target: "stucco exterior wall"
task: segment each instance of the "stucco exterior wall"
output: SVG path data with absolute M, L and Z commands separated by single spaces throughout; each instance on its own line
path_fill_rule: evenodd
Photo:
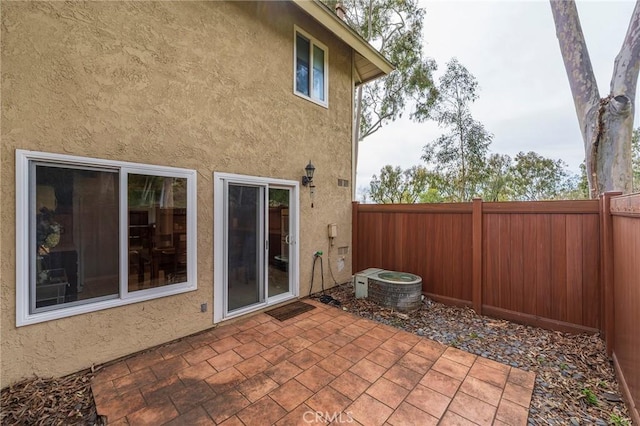
M 327 263 L 327 223 L 338 223 L 338 232 L 331 258 L 333 272 L 338 283 L 350 279 L 351 254 L 344 255 L 344 269 L 339 270 L 337 248 L 351 245 L 351 188 L 337 186 L 337 179 L 351 179 L 352 50 L 290 4 L 279 2 L 87 2 L 2 2 L 1 66 L 2 80 L 0 243 L 1 315 L 1 387 L 32 374 L 46 376 L 66 374 L 211 327 L 212 321 L 214 239 L 213 222 L 213 171 L 298 180 L 310 158 L 316 167 L 314 209 L 311 205 L 308 188 L 300 187 L 300 295 L 308 294 L 313 254 L 317 249 L 325 251 L 325 287 L 333 284 Z M 27 326 L 16 327 L 15 149 L 22 149 L 187 168 L 197 170 L 197 211 L 198 291 Z M 329 49 L 329 108 L 324 108 L 293 94 L 293 32 L 294 24 L 323 42 Z M 208 313 L 200 313 L 201 302 L 210 305 Z

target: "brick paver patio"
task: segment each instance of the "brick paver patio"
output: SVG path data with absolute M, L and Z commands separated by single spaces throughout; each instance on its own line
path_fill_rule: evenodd
M 264 313 L 165 345 L 105 367 L 94 379 L 92 387 L 99 415 L 106 415 L 109 425 L 198 425 L 202 424 L 253 425 L 357 424 L 368 425 L 526 425 L 535 374 L 485 359 L 391 327 L 367 320 L 311 300 L 304 300 L 317 308 L 281 323 Z

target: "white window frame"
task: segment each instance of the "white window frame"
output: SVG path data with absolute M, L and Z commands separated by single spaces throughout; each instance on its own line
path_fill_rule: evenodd
M 197 175 L 195 170 L 92 158 L 23 150 L 16 150 L 16 326 L 23 326 L 63 318 L 197 290 L 197 187 Z M 30 243 L 29 239 L 30 215 L 29 207 L 30 203 L 30 166 L 32 162 L 50 163 L 55 166 L 66 165 L 79 168 L 97 168 L 110 169 L 119 173 L 120 188 L 119 193 L 119 245 L 120 277 L 118 294 L 115 298 L 71 306 L 31 314 L 30 305 Z M 128 227 L 127 174 L 143 174 L 187 179 L 187 281 L 148 289 L 128 292 Z
M 299 258 L 300 213 L 300 183 L 296 181 L 219 172 L 214 172 L 214 301 L 214 324 L 234 318 L 289 300 L 294 300 L 299 297 L 300 285 Z M 290 230 L 291 240 L 289 270 L 291 281 L 290 293 L 280 296 L 276 296 L 271 299 L 265 298 L 264 302 L 255 304 L 235 310 L 231 313 L 227 312 L 227 306 L 225 286 L 227 282 L 227 251 L 225 247 L 227 243 L 227 233 L 225 229 L 226 215 L 225 187 L 227 183 L 263 186 L 268 191 L 269 187 L 280 188 L 286 188 L 290 190 L 290 218 L 292 226 Z M 266 208 L 263 214 L 268 215 Z
M 293 91 L 295 95 L 324 107 L 328 109 L 329 83 L 329 63 L 328 65 L 329 51 L 327 46 L 320 42 L 308 33 L 294 24 L 293 57 Z M 296 77 L 297 69 L 297 38 L 298 34 L 309 40 L 310 45 L 309 60 L 309 96 L 297 91 L 296 85 L 297 81 Z M 313 59 L 314 45 L 324 51 L 324 100 L 322 100 L 313 96 Z

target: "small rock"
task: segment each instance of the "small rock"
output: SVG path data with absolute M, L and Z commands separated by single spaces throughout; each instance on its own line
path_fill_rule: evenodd
M 622 402 L 622 398 L 618 395 L 608 392 L 603 392 L 602 395 L 605 400 L 612 402 Z

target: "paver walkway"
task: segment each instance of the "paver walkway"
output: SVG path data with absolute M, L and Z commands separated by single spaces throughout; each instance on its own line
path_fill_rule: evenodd
M 394 328 L 361 318 L 311 300 L 304 300 L 317 308 L 283 322 L 261 314 L 156 348 L 106 367 L 93 379 L 92 388 L 99 414 L 106 416 L 110 425 L 137 425 L 150 424 L 193 425 L 200 424 L 253 425 L 357 424 L 368 425 L 484 425 L 495 424 L 526 425 L 535 374 L 482 358 Z

